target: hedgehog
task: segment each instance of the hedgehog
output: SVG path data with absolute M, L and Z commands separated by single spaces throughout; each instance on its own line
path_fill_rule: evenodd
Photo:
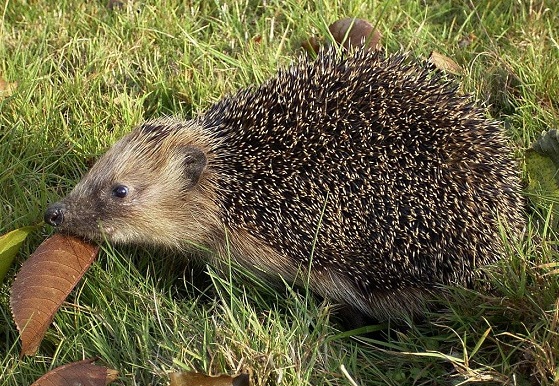
M 457 85 L 430 66 L 404 53 L 388 54 L 358 49 L 349 54 L 326 49 L 314 59 L 302 58 L 259 86 L 248 87 L 217 102 L 204 113 L 187 120 L 169 116 L 147 121 L 116 142 L 97 162 L 66 197 L 46 208 L 45 221 L 62 231 L 93 240 L 121 244 L 140 244 L 195 254 L 218 267 L 231 260 L 265 280 L 295 282 L 303 277 L 314 293 L 359 315 L 379 321 L 421 316 L 430 298 L 449 286 L 471 286 L 481 276 L 479 267 L 496 262 L 504 253 L 504 239 L 521 235 L 524 225 L 518 169 L 502 128 L 466 95 L 459 93 Z

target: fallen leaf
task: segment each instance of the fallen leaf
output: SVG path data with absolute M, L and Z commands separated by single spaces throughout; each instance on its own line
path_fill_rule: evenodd
M 548 157 L 554 162 L 556 167 L 559 167 L 559 130 L 555 129 L 544 131 L 541 134 L 540 138 L 533 143 L 532 148 L 538 153 L 544 156 Z M 556 172 L 556 170 L 553 171 Z
M 455 75 L 459 75 L 463 73 L 463 69 L 453 60 L 450 58 L 435 51 L 432 51 L 429 60 L 436 68 L 442 71 L 450 73 Z
M 301 44 L 302 48 L 310 54 L 317 54 L 319 50 L 322 43 L 316 37 L 312 36 L 307 40 L 302 42 Z
M 377 49 L 380 43 L 382 36 L 379 30 L 375 29 L 371 23 L 365 20 L 356 18 L 344 18 L 335 22 L 329 26 L 329 30 L 336 42 L 343 45 L 347 50 L 351 47 L 359 47 L 363 46 L 373 50 Z
M 474 42 L 477 38 L 475 34 L 473 33 L 468 34 L 470 35 L 465 36 L 458 42 L 458 46 L 461 48 L 465 48 Z
M 13 82 L 11 83 L 7 82 L 4 78 L 0 76 L 0 99 L 2 99 L 11 96 L 17 87 L 17 82 Z
M 89 267 L 97 255 L 99 247 L 72 236 L 56 234 L 43 242 L 30 256 L 23 264 L 14 281 L 11 292 L 10 303 L 14 320 L 19 331 L 22 342 L 21 356 L 35 354 L 46 331 L 58 309 Z
M 109 0 L 107 6 L 108 9 L 110 10 L 114 10 L 121 9 L 124 7 L 124 3 L 122 1 L 116 0 Z
M 109 369 L 103 366 L 99 366 L 94 364 L 95 359 L 87 359 L 80 361 L 71 363 L 58 367 L 44 375 L 32 384 L 32 386 L 105 386 L 117 379 L 118 373 L 116 370 Z
M 353 47 L 359 47 L 363 46 L 372 51 L 379 49 L 382 36 L 379 30 L 375 29 L 371 23 L 364 19 L 352 18 L 345 18 L 336 21 L 328 27 L 331 34 L 335 41 L 346 49 Z M 301 43 L 302 48 L 310 54 L 317 54 L 324 43 L 323 40 L 311 35 L 311 37 Z
M 559 167 L 559 131 L 554 129 L 541 132 L 541 137 L 534 142 L 531 148 L 526 150 L 524 156 L 527 184 L 526 188 L 527 196 L 533 206 L 544 213 L 547 213 L 551 209 L 549 224 L 550 229 L 555 229 L 559 223 L 559 210 L 556 204 L 559 199 L 559 177 L 557 172 Z
M 211 376 L 194 372 L 175 372 L 170 374 L 170 386 L 249 386 L 249 375 L 245 373 L 240 374 L 236 376 L 218 375 L 220 376 Z
M 4 235 L 0 236 L 0 281 L 1 283 L 13 261 L 23 242 L 29 234 L 37 228 L 34 226 L 27 226 L 12 231 Z

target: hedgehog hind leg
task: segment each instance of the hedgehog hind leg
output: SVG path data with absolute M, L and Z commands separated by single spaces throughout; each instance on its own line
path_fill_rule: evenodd
M 425 287 L 413 286 L 389 289 L 365 288 L 353 278 L 333 270 L 313 270 L 311 276 L 312 290 L 321 297 L 335 302 L 342 307 L 341 317 L 343 326 L 356 328 L 387 321 L 397 324 L 405 324 L 422 318 L 428 307 L 428 300 L 433 297 L 433 292 Z
M 403 288 L 391 290 L 375 291 L 369 295 L 369 299 L 370 309 L 368 310 L 371 317 L 383 321 L 391 321 L 397 324 L 403 324 L 420 320 L 424 318 L 425 313 L 430 307 L 428 301 L 434 297 L 433 291 L 418 287 L 403 287 Z
M 339 321 L 344 330 L 359 330 L 363 329 L 364 332 L 358 334 L 371 338 L 380 338 L 385 336 L 387 329 L 395 329 L 400 331 L 420 322 L 425 320 L 425 314 L 428 310 L 433 311 L 437 308 L 428 301 L 434 296 L 431 292 L 414 288 L 401 290 L 388 294 L 376 295 L 373 300 L 369 309 L 363 310 L 352 305 L 346 304 L 342 304 L 334 315 Z
M 347 331 L 360 329 L 368 326 L 379 325 L 379 321 L 360 310 L 352 306 L 348 305 L 341 305 L 335 314 L 335 318 L 338 319 L 343 329 Z

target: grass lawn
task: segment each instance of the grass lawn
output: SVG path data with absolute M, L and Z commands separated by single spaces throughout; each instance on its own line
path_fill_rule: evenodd
M 299 56 L 301 43 L 312 35 L 326 36 L 329 24 L 348 15 L 370 20 L 383 34 L 382 44 L 388 52 L 406 51 L 423 60 L 434 50 L 454 59 L 464 69 L 460 88 L 487 106 L 490 116 L 503 122 L 526 182 L 528 228 L 524 242 L 511 244 L 502 263 L 490 270 L 491 291 L 453 289 L 448 300 L 440 300 L 442 310 L 406 328 L 378 327 L 381 331 L 365 338 L 339 329 L 334 305 L 317 300 L 303 290 L 275 289 L 235 268 L 224 279 L 207 266 L 186 264 L 184 258 L 155 251 L 107 246 L 57 314 L 36 356 L 19 359 L 18 335 L 9 310 L 9 287 L 22 261 L 54 230 L 46 226 L 27 239 L 12 270 L 0 287 L 0 385 L 28 385 L 51 368 L 70 362 L 97 356 L 100 363 L 120 371 L 119 385 L 168 384 L 168 371 L 198 371 L 210 374 L 250 372 L 255 385 L 444 385 L 474 382 L 517 385 L 559 385 L 559 284 L 556 225 L 553 207 L 559 196 L 530 182 L 523 156 L 542 130 L 559 127 L 559 15 L 556 0 L 475 1 L 459 0 L 406 1 L 340 0 L 235 1 L 171 0 L 139 1 L 4 1 L 0 7 L 0 76 L 10 87 L 0 81 L 0 231 L 1 233 L 40 222 L 46 205 L 67 193 L 96 158 L 116 140 L 144 119 L 165 115 L 194 116 L 228 93 L 262 81 Z

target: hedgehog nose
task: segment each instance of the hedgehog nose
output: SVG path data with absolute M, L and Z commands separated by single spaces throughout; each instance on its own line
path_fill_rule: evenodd
M 54 203 L 48 207 L 45 213 L 44 217 L 44 221 L 49 224 L 53 226 L 58 226 L 62 224 L 64 220 L 64 214 L 65 206 L 60 203 Z

